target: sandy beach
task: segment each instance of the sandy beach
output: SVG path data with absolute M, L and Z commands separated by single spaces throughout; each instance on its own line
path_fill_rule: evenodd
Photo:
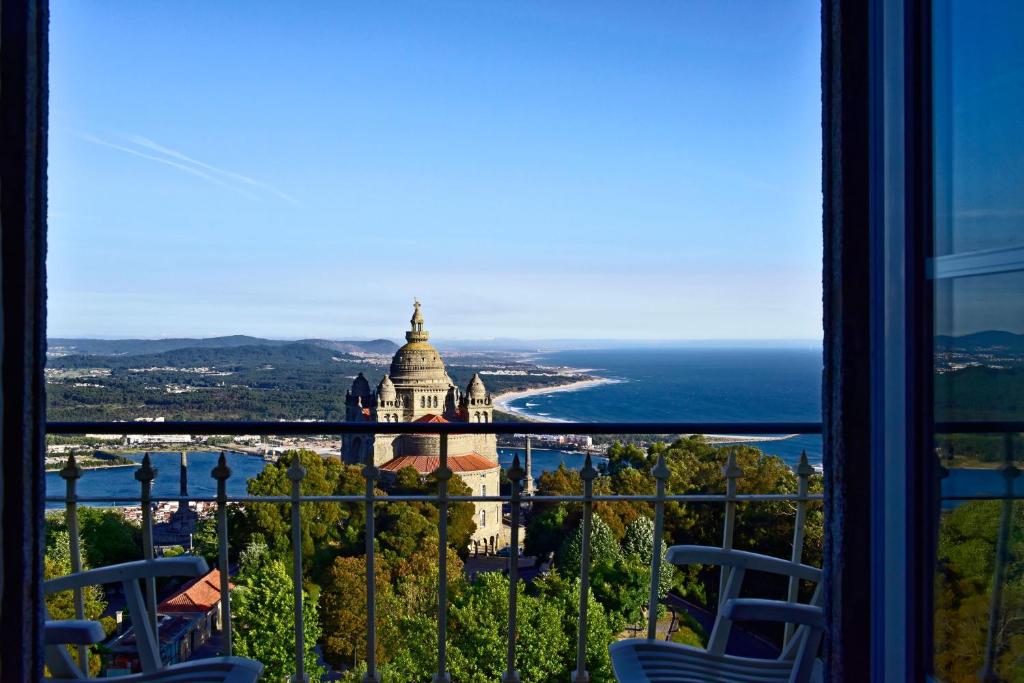
M 603 378 L 594 378 L 583 380 L 579 380 L 561 385 L 537 388 L 498 394 L 493 399 L 495 408 L 505 412 L 514 414 L 532 421 L 545 421 L 560 422 L 565 420 L 550 418 L 540 418 L 529 414 L 520 409 L 509 405 L 510 401 L 528 397 L 562 392 L 577 391 L 607 384 L 617 383 L 621 380 Z

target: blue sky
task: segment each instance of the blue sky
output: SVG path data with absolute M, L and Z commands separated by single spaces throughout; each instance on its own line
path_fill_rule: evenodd
M 204 336 L 241 333 L 282 338 L 399 336 L 407 323 L 412 297 L 419 296 L 434 336 L 450 338 L 821 339 L 819 8 L 816 2 L 441 2 L 343 3 L 209 2 L 140 3 L 53 0 L 51 38 L 49 333 L 53 336 Z

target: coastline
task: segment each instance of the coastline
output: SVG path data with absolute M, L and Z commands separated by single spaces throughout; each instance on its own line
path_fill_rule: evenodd
M 609 384 L 619 383 L 621 380 L 606 378 L 591 378 L 573 381 L 562 385 L 543 387 L 501 393 L 493 398 L 493 404 L 495 408 L 507 413 L 511 413 L 530 421 L 566 422 L 567 420 L 559 418 L 540 418 L 530 414 L 524 410 L 509 405 L 511 401 L 529 397 L 563 392 L 576 391 Z

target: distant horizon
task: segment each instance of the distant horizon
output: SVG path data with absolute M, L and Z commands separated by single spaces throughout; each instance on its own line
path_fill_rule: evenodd
M 821 346 L 823 339 L 797 338 L 768 338 L 733 339 L 697 338 L 687 339 L 657 338 L 611 338 L 589 337 L 567 338 L 493 337 L 467 338 L 432 337 L 429 341 L 436 346 L 479 344 L 569 344 L 628 344 L 665 346 L 726 345 L 748 346 L 814 344 Z M 389 341 L 399 345 L 405 343 L 400 338 L 388 335 L 347 335 L 326 337 L 309 335 L 297 336 L 271 336 L 242 333 L 235 334 L 138 336 L 82 335 L 53 335 L 47 337 L 48 341 L 58 340 L 77 341 L 130 341 L 203 340 L 245 337 L 280 342 L 296 343 L 313 339 L 340 342 L 356 342 Z

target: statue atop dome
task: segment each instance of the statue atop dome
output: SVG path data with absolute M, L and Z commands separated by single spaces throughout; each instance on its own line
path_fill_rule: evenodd
M 405 337 L 408 343 L 425 342 L 429 339 L 429 333 L 424 328 L 424 319 L 421 310 L 421 305 L 418 299 L 414 299 L 414 310 L 413 315 L 410 321 L 411 329 L 405 333 Z

